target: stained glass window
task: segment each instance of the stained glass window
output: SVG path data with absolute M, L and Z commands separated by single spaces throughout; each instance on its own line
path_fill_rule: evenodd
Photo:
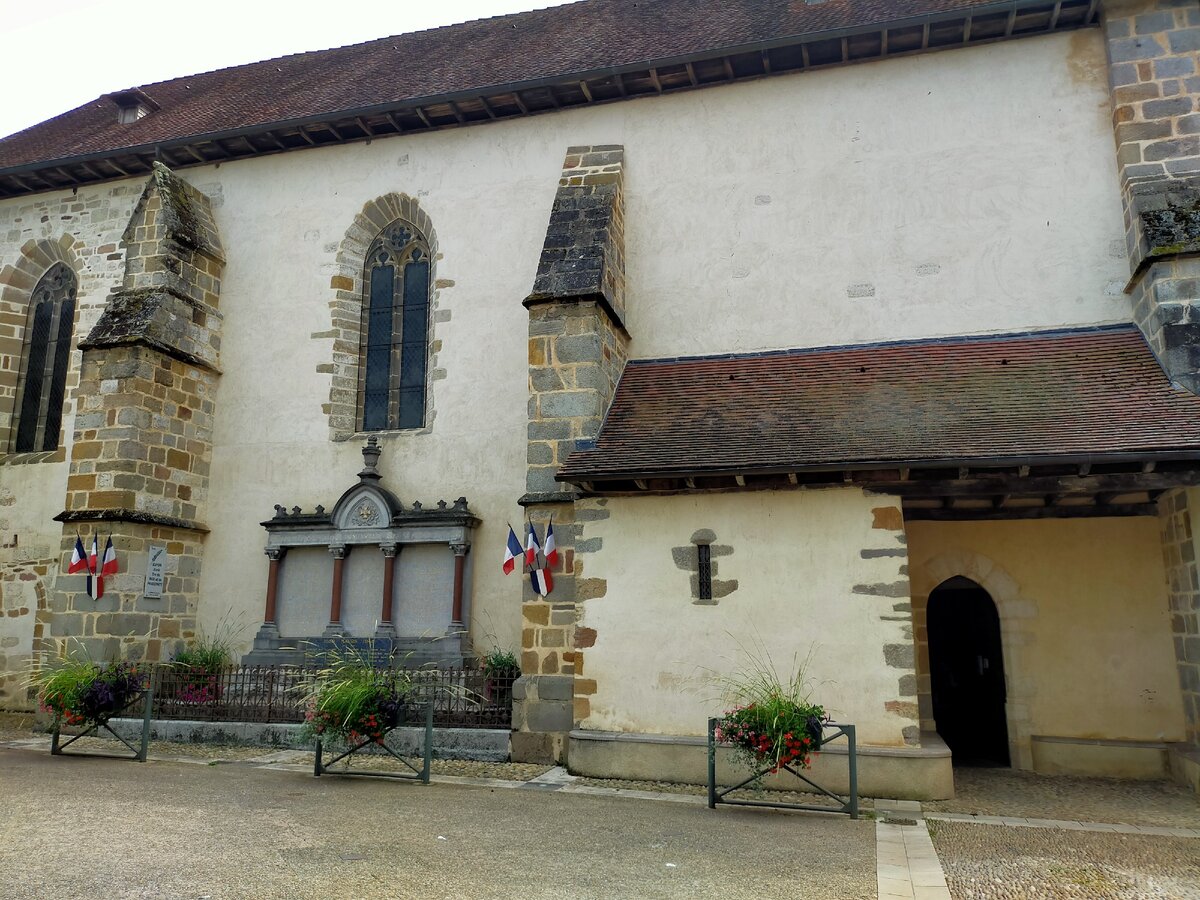
M 76 301 L 77 281 L 73 270 L 64 263 L 57 263 L 45 273 L 32 292 L 26 327 L 21 369 L 17 388 L 12 449 L 17 452 L 52 451 L 58 448 L 65 395 L 65 387 Z
M 366 261 L 359 385 L 360 430 L 367 431 L 418 428 L 424 426 L 428 335 L 430 272 L 429 248 L 425 239 L 411 224 L 398 220 L 385 227 L 371 245 Z

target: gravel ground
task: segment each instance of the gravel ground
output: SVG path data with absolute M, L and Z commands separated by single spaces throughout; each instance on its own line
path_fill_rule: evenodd
M 954 900 L 1077 900 L 1142 900 L 1146 898 L 1169 898 L 1173 900 L 1197 900 L 1200 896 L 1200 857 L 1195 839 L 1011 827 L 941 821 L 927 823 Z
M 147 753 L 152 759 L 169 760 L 203 760 L 211 764 L 232 763 L 267 763 L 312 766 L 313 755 L 311 750 L 291 750 L 261 746 L 246 746 L 219 744 L 151 741 Z M 437 775 L 527 781 L 536 778 L 553 767 L 547 765 L 451 759 L 434 759 L 431 763 L 431 773 Z M 32 714 L 0 713 L 0 742 L 39 740 L 49 749 L 49 734 L 33 731 L 34 720 Z M 120 742 L 110 737 L 87 737 L 75 742 L 67 752 L 96 753 L 126 753 Z M 353 766 L 375 771 L 409 771 L 393 760 L 358 758 Z M 413 764 L 420 768 L 420 759 L 410 759 Z
M 922 803 L 925 813 L 947 812 L 1172 827 L 1200 828 L 1200 798 L 1183 786 L 1166 781 L 1139 781 L 1061 776 L 1044 776 L 1008 769 L 956 768 L 954 773 L 956 796 L 953 800 Z
M 608 779 L 580 777 L 573 782 L 574 784 L 621 790 L 628 790 L 704 796 L 708 793 L 705 785 L 684 784 L 667 782 Z M 765 790 L 758 792 L 750 790 L 740 790 L 728 795 L 733 799 L 744 799 L 812 805 L 833 805 L 832 801 L 822 795 L 816 794 L 785 791 Z M 860 798 L 860 809 L 873 809 L 873 801 L 869 798 Z

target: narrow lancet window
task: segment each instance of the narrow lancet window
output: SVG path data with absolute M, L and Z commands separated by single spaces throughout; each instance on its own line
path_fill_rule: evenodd
M 58 448 L 65 395 L 65 388 L 76 301 L 77 283 L 73 270 L 64 263 L 56 263 L 41 278 L 31 295 L 14 410 L 12 450 L 16 452 L 52 451 Z
M 420 428 L 425 421 L 430 275 L 429 247 L 426 240 L 411 224 L 398 220 L 385 227 L 371 245 L 366 263 L 359 387 L 360 430 L 367 431 Z

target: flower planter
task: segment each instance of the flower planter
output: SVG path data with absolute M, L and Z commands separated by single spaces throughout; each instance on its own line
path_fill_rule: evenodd
M 396 716 L 385 723 L 377 724 L 377 730 L 364 735 L 358 732 L 351 732 L 348 748 L 327 762 L 323 761 L 323 738 L 318 735 L 315 742 L 314 778 L 325 774 L 387 778 L 395 780 L 417 780 L 429 784 L 433 741 L 433 702 L 425 704 L 423 711 L 423 722 L 424 726 L 422 766 L 419 770 L 386 745 L 386 737 L 389 732 L 410 723 L 405 719 L 404 712 L 412 708 L 401 702 Z M 397 773 L 360 771 L 350 771 L 349 764 L 354 756 L 367 748 L 379 749 L 400 762 L 410 771 Z M 337 769 L 330 767 L 344 760 L 347 766 Z
M 822 731 L 814 736 L 810 733 L 816 728 L 810 724 L 809 744 L 799 749 L 798 756 L 789 757 L 785 746 L 783 755 L 768 747 L 763 748 L 759 764 L 748 778 L 730 787 L 724 788 L 717 785 L 716 764 L 717 746 L 734 746 L 721 732 L 723 719 L 709 718 L 708 723 L 708 807 L 713 810 L 719 804 L 844 813 L 856 820 L 859 816 L 857 784 L 856 728 L 852 725 L 818 721 Z M 730 799 L 729 795 L 738 790 L 759 782 L 767 775 L 776 773 L 781 769 L 788 772 L 812 787 L 819 793 L 837 802 L 838 807 L 795 804 L 758 800 Z M 848 742 L 849 796 L 842 797 L 826 789 L 801 773 L 809 765 L 808 754 L 817 750 L 822 746 L 843 737 Z
M 116 703 L 108 711 L 98 711 L 95 719 L 89 720 L 91 724 L 83 731 L 60 744 L 62 721 L 56 718 L 51 737 L 51 755 L 62 755 L 88 756 L 102 758 L 127 759 L 144 762 L 147 757 L 153 701 L 153 689 L 144 689 L 134 695 Z M 75 751 L 68 753 L 64 749 L 81 738 L 97 734 L 102 728 L 131 750 L 133 755 L 97 753 L 86 753 Z M 142 727 L 140 745 L 136 746 L 128 741 L 109 726 L 109 721 L 136 704 L 139 700 L 143 700 L 142 715 Z

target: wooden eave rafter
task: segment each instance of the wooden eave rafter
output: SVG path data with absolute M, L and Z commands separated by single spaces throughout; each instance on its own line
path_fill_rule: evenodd
M 106 181 L 147 171 L 148 163 L 134 170 L 116 163 L 113 158 L 137 159 L 142 155 L 174 159 L 176 168 L 340 143 L 352 143 L 415 130 L 401 126 L 401 117 L 417 117 L 426 130 L 468 126 L 503 118 L 552 112 L 560 108 L 599 104 L 805 70 L 1017 38 L 1096 25 L 1099 19 L 1099 0 L 1013 0 L 973 8 L 968 14 L 957 12 L 781 38 L 744 46 L 720 48 L 688 56 L 483 88 L 301 119 L 272 122 L 216 133 L 0 169 L 0 198 Z M 1005 14 L 1003 30 L 980 29 L 978 20 Z M 899 42 L 894 33 L 919 28 L 920 38 L 910 46 Z M 446 106 L 453 114 L 435 122 L 425 111 L 432 106 Z M 519 112 L 497 110 L 495 103 L 500 97 L 512 97 Z M 814 63 L 813 56 L 829 53 L 820 46 L 837 45 L 836 59 Z M 521 92 L 549 96 L 550 103 L 531 106 Z M 674 68 L 682 76 L 676 84 L 667 84 L 660 70 Z M 478 104 L 487 117 L 467 115 L 460 106 Z M 289 146 L 280 135 L 298 135 L 304 144 Z M 212 159 L 198 149 L 203 146 L 216 148 L 222 156 Z M 934 38 L 935 29 L 954 31 L 954 39 Z M 862 52 L 857 39 L 871 40 L 872 52 Z M 615 89 L 596 95 L 606 79 Z M 119 173 L 108 176 L 98 167 L 102 163 Z M 229 147 L 228 141 L 241 141 L 247 149 Z M 378 131 L 385 119 L 395 131 Z M 583 100 L 564 96 L 579 91 Z M 697 65 L 708 75 L 698 77 Z
M 643 473 L 615 477 L 588 475 L 575 482 L 584 492 L 608 496 L 641 494 L 716 493 L 750 490 L 855 486 L 874 493 L 900 497 L 909 519 L 986 519 L 1132 515 L 1151 515 L 1158 497 L 1167 490 L 1200 485 L 1200 456 L 1167 455 L 1165 459 L 1107 461 L 1102 455 L 1084 462 L 1051 462 L 989 466 L 957 465 L 953 466 L 905 465 L 886 468 L 835 468 L 733 472 L 696 472 L 667 475 Z

